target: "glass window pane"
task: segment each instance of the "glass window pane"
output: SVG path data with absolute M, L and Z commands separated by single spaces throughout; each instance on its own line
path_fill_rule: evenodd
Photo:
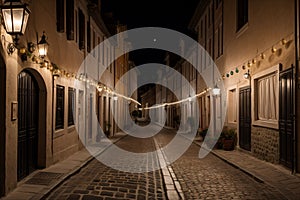
M 24 16 L 24 20 L 22 30 L 22 34 L 24 34 L 27 24 L 29 16 L 29 13 L 27 12 L 25 12 Z
M 21 32 L 23 17 L 23 9 L 21 8 L 19 9 L 14 9 L 13 12 L 13 26 L 14 32 Z
M 5 24 L 6 30 L 7 32 L 11 32 L 13 31 L 12 26 L 11 14 L 11 10 L 9 9 L 2 9 L 3 16 Z

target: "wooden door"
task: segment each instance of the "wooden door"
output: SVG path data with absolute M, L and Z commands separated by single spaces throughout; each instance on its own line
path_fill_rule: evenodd
M 21 72 L 18 76 L 18 161 L 17 159 L 18 166 L 17 175 L 18 181 L 22 179 L 34 171 L 37 167 L 38 136 L 38 126 L 39 100 L 39 91 L 37 83 L 33 76 L 26 72 Z
M 292 167 L 293 149 L 293 141 L 292 143 L 293 135 L 293 128 L 294 124 L 293 109 L 294 102 L 293 95 L 294 84 L 293 83 L 293 70 L 292 68 L 287 70 L 280 73 L 279 90 L 279 124 L 280 146 L 280 163 L 290 168 Z
M 244 149 L 250 151 L 251 149 L 251 90 L 249 86 L 246 87 L 242 88 L 241 88 L 239 92 L 239 146 Z
M 5 125 L 6 119 L 5 121 L 6 113 L 6 75 L 5 64 L 2 57 L 0 57 L 0 112 L 0 161 L 0 197 L 4 195 L 5 193 L 5 152 L 6 144 L 5 139 L 6 141 L 5 133 L 6 135 Z

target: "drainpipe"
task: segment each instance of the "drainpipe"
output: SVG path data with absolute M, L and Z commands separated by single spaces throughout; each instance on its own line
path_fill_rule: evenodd
M 86 147 L 87 143 L 87 135 L 89 131 L 88 120 L 91 120 L 90 116 L 88 116 L 88 100 L 89 100 L 88 96 L 89 92 L 87 86 L 87 81 L 85 81 L 84 84 L 85 91 L 84 92 L 84 114 L 83 112 L 84 120 L 84 144 Z M 83 56 L 84 72 L 84 78 L 86 79 L 88 78 L 87 73 L 86 58 L 87 54 L 87 50 L 86 48 L 87 44 L 85 44 L 85 49 L 84 47 L 83 52 L 84 58 Z M 90 106 L 92 106 L 91 104 Z M 90 21 L 90 18 L 89 19 Z
M 116 89 L 116 62 L 115 60 L 112 62 L 113 66 L 113 85 L 115 91 Z M 118 108 L 117 104 L 119 103 L 117 101 L 116 103 L 113 99 L 113 103 L 114 109 L 113 107 L 114 114 L 115 114 L 117 115 L 113 117 L 118 117 L 119 114 L 117 110 Z M 116 128 L 117 130 L 116 122 L 115 124 L 114 120 L 112 120 L 113 125 L 113 129 L 112 133 L 113 131 L 112 135 L 114 136 L 117 131 Z M 115 54 L 115 49 L 113 46 L 113 50 L 114 54 L 113 57 Z
M 52 129 L 51 134 L 52 132 L 51 138 L 52 142 L 51 140 L 51 146 L 52 158 L 53 160 L 53 155 L 54 147 L 53 142 L 54 144 L 54 130 L 55 132 L 54 123 L 54 95 L 55 85 L 54 81 L 55 81 L 53 74 L 51 75 L 52 77 L 52 120 L 51 131 Z
M 295 15 L 294 14 L 295 20 L 294 21 L 295 29 L 294 33 L 295 41 L 295 63 L 294 82 L 294 91 L 293 89 L 294 97 L 294 105 L 293 110 L 294 114 L 293 137 L 293 155 L 292 172 L 294 175 L 297 171 L 297 122 L 298 120 L 297 119 L 298 115 L 296 111 L 297 107 L 297 94 L 298 84 L 299 58 L 298 60 L 299 46 L 298 41 L 299 29 L 298 25 L 299 21 L 299 0 L 296 0 L 294 1 L 295 5 L 294 4 L 295 11 L 294 9 Z

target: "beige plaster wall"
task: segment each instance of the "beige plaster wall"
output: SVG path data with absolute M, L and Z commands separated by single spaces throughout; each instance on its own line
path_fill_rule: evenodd
M 17 76 L 22 70 L 27 69 L 35 70 L 43 79 L 45 83 L 47 95 L 46 116 L 46 145 L 46 167 L 56 162 L 61 161 L 80 149 L 81 147 L 77 132 L 74 126 L 67 127 L 67 95 L 68 87 L 74 87 L 73 80 L 62 77 L 53 82 L 51 72 L 45 68 L 41 68 L 38 64 L 33 63 L 30 59 L 24 62 L 21 61 L 17 51 L 11 55 L 6 55 L 6 48 L 8 43 L 12 41 L 11 36 L 7 34 L 1 25 L 1 40 L 3 48 L 1 51 L 5 61 L 7 74 L 6 81 L 6 132 L 6 170 L 5 174 L 6 178 L 5 186 L 6 194 L 12 190 L 17 186 L 17 157 L 18 121 L 11 121 L 11 102 L 17 101 Z M 75 73 L 81 65 L 86 52 L 79 50 L 78 45 L 75 41 L 68 41 L 66 38 L 66 33 L 58 33 L 56 30 L 56 10 L 55 1 L 41 0 L 43 1 L 31 1 L 29 5 L 31 12 L 26 30 L 25 35 L 20 37 L 19 43 L 20 47 L 26 47 L 28 42 L 32 42 L 36 44 L 40 39 L 43 31 L 45 31 L 49 45 L 47 60 L 54 63 L 66 71 Z M 52 92 L 57 83 L 65 86 L 65 126 L 63 130 L 55 131 L 54 129 L 55 123 L 53 122 L 55 114 L 51 109 L 56 107 L 52 102 L 53 95 Z M 80 6 L 83 11 L 86 12 L 86 1 L 78 1 L 75 1 L 75 7 Z M 76 95 L 78 98 L 78 88 Z M 85 12 L 87 21 L 87 14 Z

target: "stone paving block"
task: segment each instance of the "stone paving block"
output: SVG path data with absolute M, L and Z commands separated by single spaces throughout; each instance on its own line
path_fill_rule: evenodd
M 173 190 L 169 190 L 168 193 L 168 198 L 174 200 L 179 200 L 179 198 L 177 192 L 175 190 L 171 191 Z
M 105 198 L 101 197 L 92 195 L 83 195 L 82 200 L 102 200 Z
M 30 193 L 38 194 L 39 193 L 45 189 L 45 186 L 29 185 L 27 184 L 23 186 L 23 187 L 15 189 L 15 192 Z
M 14 192 L 13 194 L 9 194 L 9 195 L 5 197 L 5 200 L 30 200 L 32 198 L 32 194 L 24 192 L 16 192 L 18 191 Z
M 76 194 L 72 194 L 68 196 L 67 200 L 78 200 L 82 197 L 81 196 Z

